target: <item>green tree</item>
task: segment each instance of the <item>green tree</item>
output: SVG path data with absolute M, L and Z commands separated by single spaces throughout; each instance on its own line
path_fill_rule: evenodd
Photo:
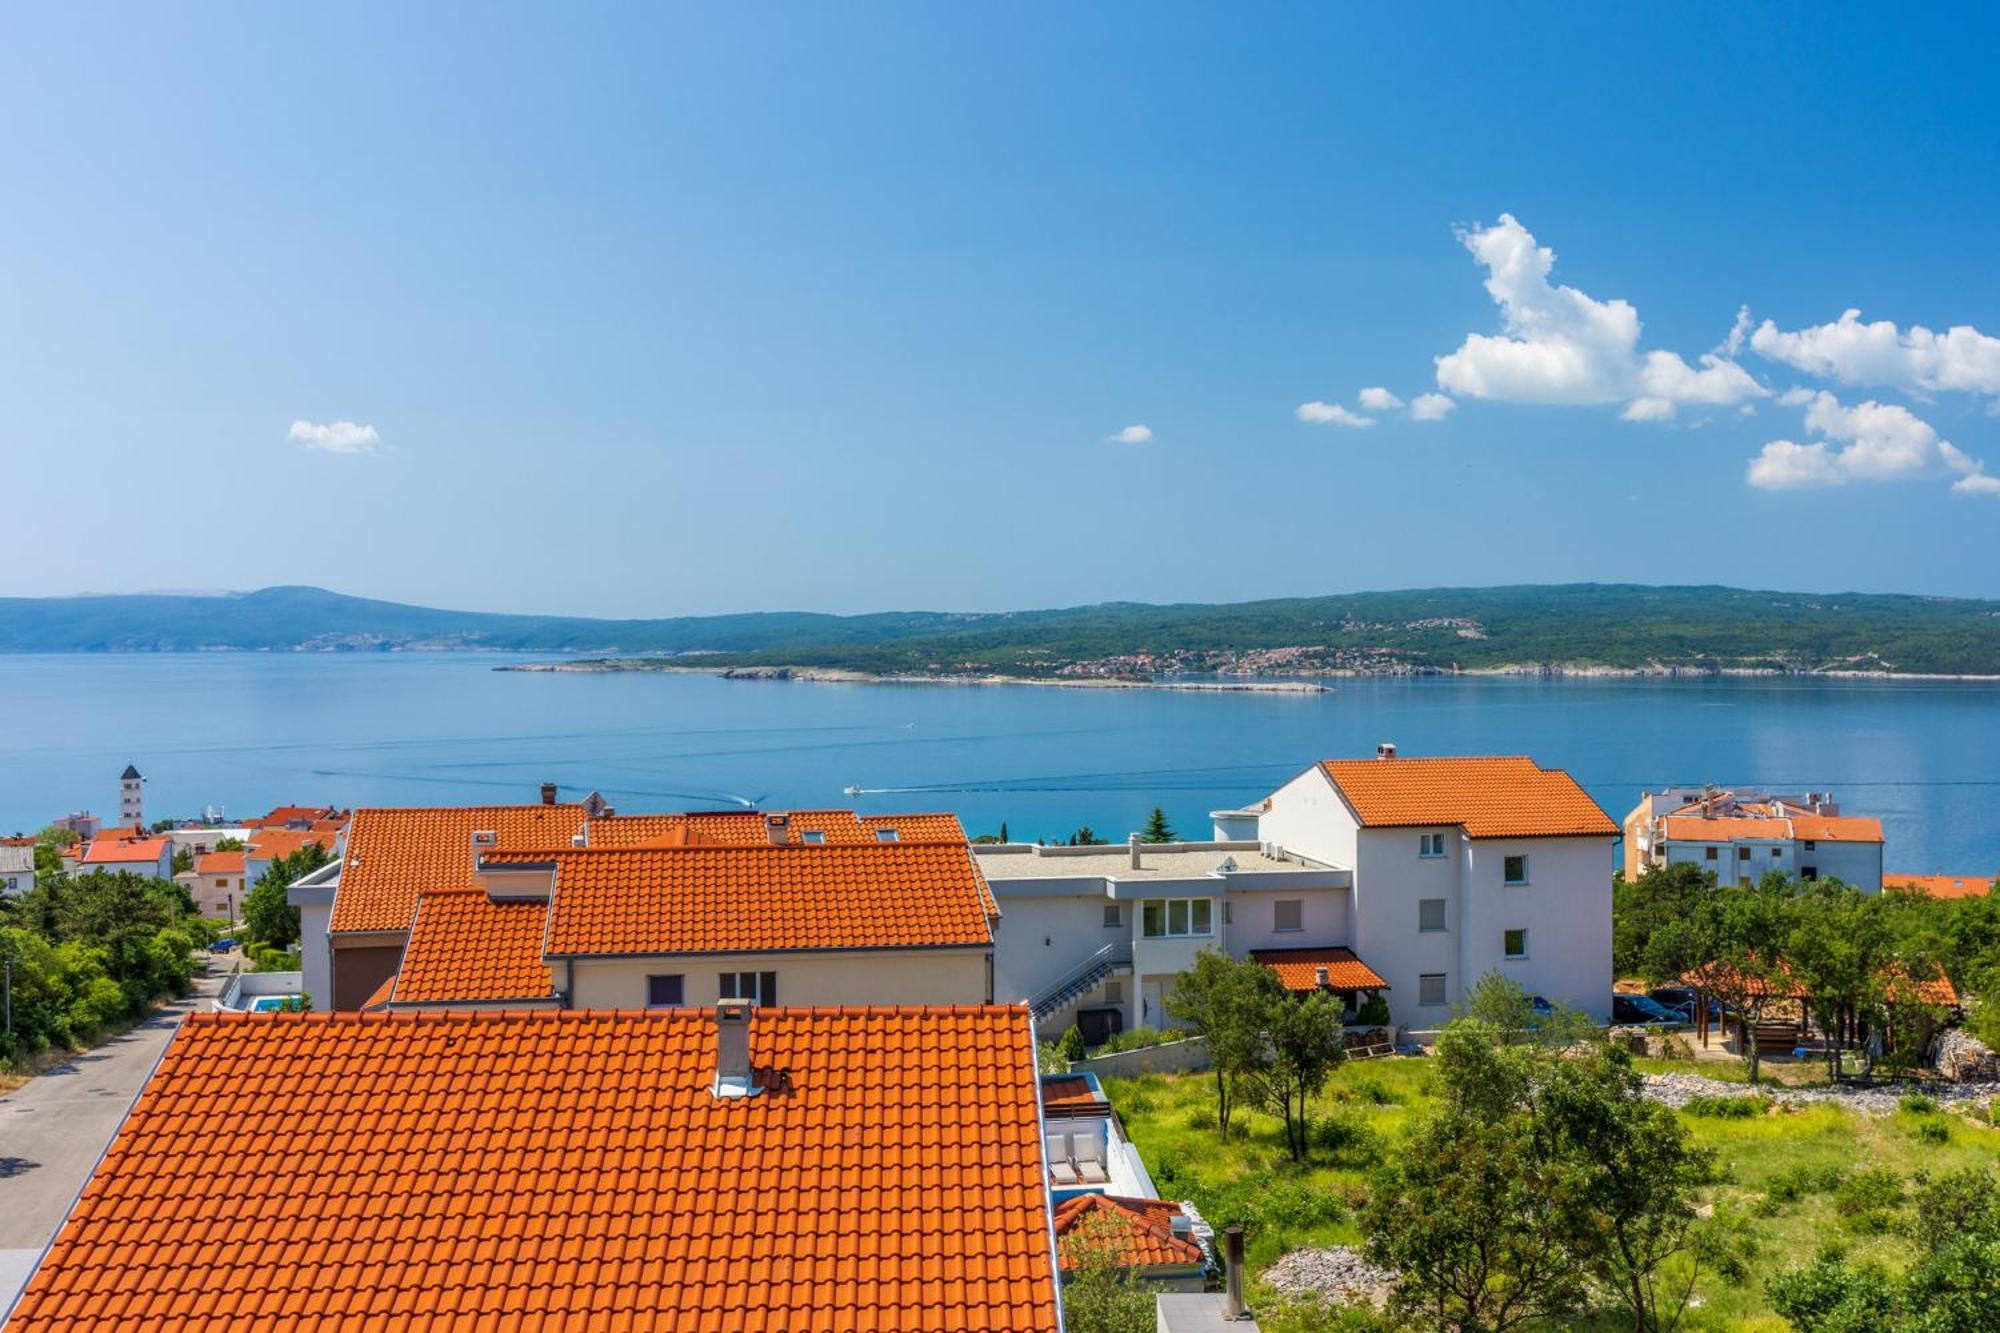
M 242 839 L 231 837 L 223 837 L 216 842 L 213 851 L 224 852 L 246 850 L 246 846 Z
M 1888 921 L 1878 899 L 1831 880 L 1805 886 L 1783 954 L 1788 974 L 1805 993 L 1810 1014 L 1826 1038 L 1829 1077 L 1839 1078 L 1844 1043 L 1841 1039 L 1852 1015 L 1879 1025 L 1883 1022 L 1884 980 L 1894 969 Z
M 1393 1300 L 1397 1311 L 1414 1324 L 1446 1333 L 1496 1333 L 1568 1315 L 1583 1304 L 1589 1275 L 1573 1241 L 1583 1225 L 1584 1180 L 1571 1164 L 1538 1154 L 1530 1118 L 1520 1113 L 1489 1120 L 1441 1107 L 1420 1123 L 1396 1158 L 1375 1173 L 1361 1220 L 1369 1260 L 1402 1275 Z
M 275 949 L 289 949 L 300 938 L 300 913 L 287 900 L 286 891 L 296 880 L 328 864 L 332 859 L 330 853 L 317 843 L 308 843 L 296 851 L 272 862 L 246 896 L 242 905 L 242 914 L 247 932 L 263 946 Z
M 1162 807 L 1156 805 L 1151 812 L 1140 834 L 1140 842 L 1150 844 L 1164 844 L 1176 841 L 1176 835 L 1169 823 Z
M 1167 1012 L 1184 1027 L 1204 1038 L 1216 1089 L 1218 1129 L 1227 1137 L 1239 1094 L 1246 1080 L 1268 1068 L 1271 1057 L 1268 1035 L 1270 1017 L 1278 1005 L 1291 1002 L 1274 972 L 1250 960 L 1238 961 L 1217 949 L 1199 950 L 1191 967 L 1179 977 L 1166 1002 Z
M 1322 991 L 1297 999 L 1288 996 L 1266 1009 L 1269 1060 L 1247 1077 L 1259 1105 L 1282 1118 L 1288 1152 L 1294 1161 L 1305 1161 L 1310 1147 L 1309 1102 L 1323 1087 L 1332 1070 L 1343 1060 L 1341 1004 Z
M 1681 918 L 1712 883 L 1714 877 L 1691 863 L 1651 867 L 1631 880 L 1622 871 L 1613 877 L 1613 964 L 1615 977 L 1643 976 L 1647 951 L 1652 935 L 1663 925 Z
M 1676 919 L 1661 924 L 1648 941 L 1643 974 L 1656 983 L 1692 981 L 1702 992 L 1726 1005 L 1741 1023 L 1747 1048 L 1750 1082 L 1758 1083 L 1760 1068 L 1755 1026 L 1790 985 L 1781 959 L 1795 923 L 1797 898 L 1794 886 L 1781 875 L 1769 874 L 1753 886 L 1704 884 Z
M 1101 1215 L 1087 1218 L 1060 1242 L 1062 1259 L 1066 1274 L 1062 1289 L 1064 1324 L 1069 1333 L 1154 1333 L 1157 1317 L 1153 1293 L 1124 1262 L 1124 1240 L 1117 1223 Z
M 1517 982 L 1496 970 L 1487 972 L 1472 985 L 1454 1009 L 1454 1017 L 1472 1019 L 1488 1025 L 1510 1043 L 1529 1043 L 1558 1048 L 1594 1038 L 1598 1027 L 1588 1015 L 1568 1004 L 1552 1004 L 1539 1012 L 1526 990 Z
M 1067 846 L 1095 846 L 1108 845 L 1106 840 L 1098 836 L 1090 826 L 1086 825 L 1080 827 L 1067 838 Z
M 191 850 L 184 848 L 178 848 L 172 853 L 171 868 L 173 874 L 178 875 L 190 872 L 194 869 L 194 857 Z

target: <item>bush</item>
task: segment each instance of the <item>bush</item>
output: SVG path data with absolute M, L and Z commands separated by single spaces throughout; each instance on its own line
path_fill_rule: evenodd
M 1381 1138 L 1366 1121 L 1358 1116 L 1335 1114 L 1318 1120 L 1312 1125 L 1311 1138 L 1314 1146 L 1338 1161 L 1353 1161 L 1359 1164 L 1370 1162 L 1380 1153 Z
M 1903 1095 L 1899 1100 L 1898 1105 L 1900 1111 L 1913 1114 L 1928 1114 L 1936 1112 L 1939 1108 L 1935 1098 L 1923 1093 L 1914 1092 Z
M 1749 1278 L 1751 1264 L 1762 1246 L 1756 1227 L 1743 1214 L 1725 1205 L 1717 1207 L 1711 1216 L 1693 1228 L 1689 1235 L 1690 1249 L 1702 1267 L 1715 1273 L 1731 1286 L 1739 1286 Z
M 1875 1167 L 1848 1175 L 1834 1191 L 1835 1209 L 1844 1216 L 1852 1216 L 1899 1207 L 1903 1198 L 1903 1178 L 1891 1168 Z
M 1055 1043 L 1042 1042 L 1037 1045 L 1038 1072 L 1044 1074 L 1058 1074 L 1070 1072 L 1070 1062 L 1064 1058 Z
M 1165 1031 L 1145 1026 L 1141 1026 L 1114 1034 L 1097 1050 L 1096 1054 L 1107 1054 L 1150 1047 L 1184 1039 L 1186 1033 Z
M 1763 1115 L 1771 1103 L 1761 1096 L 1704 1096 L 1691 1097 L 1682 1109 L 1687 1114 L 1699 1117 L 1723 1119 L 1748 1119 Z
M 1911 1131 L 1918 1142 L 1934 1146 L 1948 1144 L 1951 1136 L 1949 1127 L 1941 1116 L 1925 1116 L 1918 1120 Z
M 1686 1038 L 1677 1034 L 1668 1033 L 1660 1036 L 1658 1041 L 1659 1049 L 1659 1058 L 1677 1060 L 1692 1060 L 1694 1056 L 1693 1048 Z
M 1765 1188 L 1768 1197 L 1783 1203 L 1793 1202 L 1807 1195 L 1825 1193 L 1838 1188 L 1845 1174 L 1845 1169 L 1836 1163 L 1819 1166 L 1798 1165 L 1788 1168 L 1773 1176 Z
M 1378 1106 L 1393 1104 L 1401 1100 L 1376 1077 L 1362 1077 L 1354 1080 L 1350 1086 L 1355 1094 Z
M 1391 1015 L 1388 1001 L 1378 993 L 1372 996 L 1359 1007 L 1356 1017 L 1356 1026 L 1388 1026 L 1391 1020 Z
M 1062 1034 L 1057 1044 L 1057 1050 L 1066 1061 L 1073 1062 L 1084 1058 L 1086 1050 L 1084 1037 L 1077 1025 L 1072 1024 Z
M 1199 1132 L 1214 1131 L 1218 1126 L 1218 1119 L 1214 1109 L 1203 1107 L 1190 1112 L 1185 1119 L 1185 1125 L 1189 1130 Z

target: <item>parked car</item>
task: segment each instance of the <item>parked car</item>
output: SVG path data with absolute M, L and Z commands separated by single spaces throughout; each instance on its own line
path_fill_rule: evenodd
M 1652 989 L 1647 996 L 1669 1010 L 1682 1015 L 1683 1021 L 1693 1023 L 1697 997 L 1691 988 L 1683 986 L 1666 986 Z
M 237 940 L 233 937 L 225 937 L 214 941 L 208 946 L 211 953 L 226 953 L 237 947 Z
M 1614 994 L 1613 999 L 1613 1020 L 1615 1024 L 1646 1026 L 1679 1025 L 1686 1021 L 1679 1013 L 1646 996 Z

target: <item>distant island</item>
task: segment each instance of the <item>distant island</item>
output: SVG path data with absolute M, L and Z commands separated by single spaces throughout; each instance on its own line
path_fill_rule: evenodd
M 353 652 L 432 650 L 544 653 L 563 657 L 525 670 L 695 670 L 746 677 L 1214 687 L 1355 675 L 1471 673 L 2000 677 L 2000 601 L 1883 594 L 1805 594 L 1720 587 L 1572 584 L 1404 590 L 1218 604 L 1122 603 L 998 613 L 911 611 L 842 616 L 796 611 L 624 620 L 451 611 L 359 598 L 308 587 L 279 587 L 244 593 L 128 595 L 0 599 L 0 652 Z

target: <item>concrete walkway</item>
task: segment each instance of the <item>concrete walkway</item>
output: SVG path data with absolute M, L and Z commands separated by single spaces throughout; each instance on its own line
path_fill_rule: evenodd
M 210 974 L 197 979 L 195 995 L 159 1010 L 145 1022 L 39 1076 L 0 1099 L 0 1315 L 10 1309 L 163 1052 L 186 1011 L 206 1005 L 219 990 L 236 958 L 234 954 L 212 961 Z

